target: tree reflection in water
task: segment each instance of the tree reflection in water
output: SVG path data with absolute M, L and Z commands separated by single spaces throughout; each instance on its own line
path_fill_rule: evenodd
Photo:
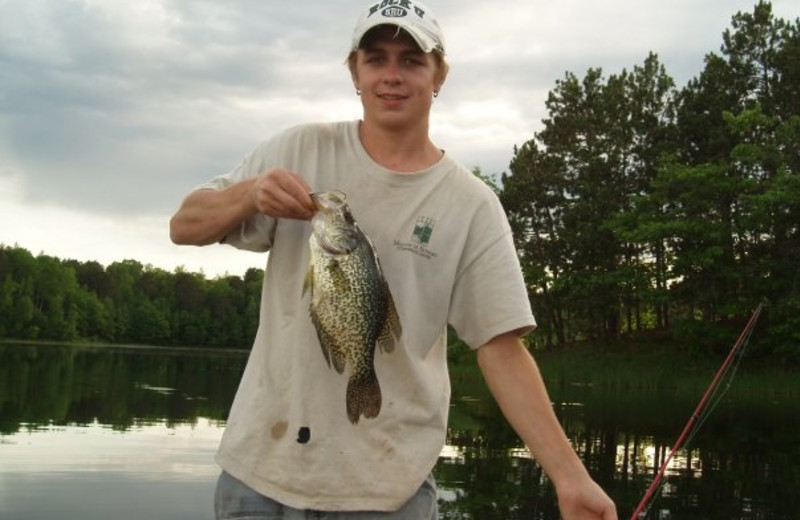
M 89 434 L 100 425 L 118 432 L 119 450 L 148 425 L 155 425 L 176 436 L 186 435 L 186 425 L 221 430 L 246 360 L 246 353 L 223 351 L 29 345 L 0 345 L 0 450 L 11 457 L 20 435 L 43 428 L 59 436 Z M 658 518 L 659 511 L 670 512 L 672 518 L 734 519 L 795 519 L 800 502 L 795 490 L 800 483 L 800 447 L 796 399 L 752 399 L 724 401 L 691 444 L 677 456 L 648 518 Z M 502 520 L 559 519 L 554 488 L 507 424 L 474 369 L 453 369 L 453 395 L 447 445 L 434 472 L 440 488 L 440 517 L 448 519 Z M 602 388 L 551 381 L 549 388 L 560 421 L 591 473 L 615 499 L 622 519 L 633 510 L 696 403 L 697 394 L 638 387 L 634 380 L 629 386 Z M 206 440 L 208 455 L 209 461 L 214 450 Z M 117 475 L 122 483 L 132 475 Z

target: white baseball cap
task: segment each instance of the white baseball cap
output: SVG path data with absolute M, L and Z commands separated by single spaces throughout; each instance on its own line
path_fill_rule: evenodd
M 410 34 L 422 50 L 427 53 L 437 50 L 444 53 L 444 39 L 441 29 L 432 12 L 424 3 L 414 0 L 382 0 L 371 3 L 358 20 L 353 35 L 352 50 L 358 49 L 365 34 L 371 29 L 380 25 L 395 25 Z

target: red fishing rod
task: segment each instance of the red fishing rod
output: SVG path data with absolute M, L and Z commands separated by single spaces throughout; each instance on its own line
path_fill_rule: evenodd
M 728 370 L 737 354 L 751 334 L 762 308 L 763 304 L 759 304 L 720 368 L 717 372 L 688 422 L 660 468 L 649 488 L 631 516 L 631 520 L 641 520 L 647 514 L 643 512 L 647 504 L 657 491 L 668 465 L 677 451 L 681 448 L 700 417 L 702 411 L 715 391 L 719 382 Z

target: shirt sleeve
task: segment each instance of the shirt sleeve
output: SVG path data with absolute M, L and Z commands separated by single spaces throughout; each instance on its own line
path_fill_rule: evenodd
M 220 242 L 241 249 L 257 252 L 266 252 L 271 248 L 274 238 L 277 219 L 263 214 L 257 214 L 245 220 L 220 240 Z M 242 159 L 239 165 L 230 172 L 220 175 L 196 187 L 196 190 L 206 189 L 221 190 L 248 178 L 254 177 L 276 164 L 275 153 L 275 138 L 260 145 Z
M 515 330 L 521 337 L 533 330 L 536 326 L 510 228 L 498 200 L 491 209 L 476 218 L 465 255 L 454 285 L 448 320 L 462 340 L 475 350 L 499 335 Z

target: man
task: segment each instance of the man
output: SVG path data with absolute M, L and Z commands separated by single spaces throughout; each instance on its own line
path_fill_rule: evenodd
M 555 484 L 564 519 L 616 519 L 614 505 L 589 476 L 565 436 L 553 412 L 538 369 L 519 338 L 535 327 L 506 217 L 494 193 L 430 141 L 428 130 L 431 106 L 448 76 L 441 30 L 428 7 L 417 1 L 386 0 L 371 5 L 358 21 L 348 62 L 354 86 L 363 104 L 363 121 L 292 127 L 258 146 L 237 168 L 190 193 L 170 222 L 174 243 L 201 245 L 222 242 L 246 249 L 270 252 L 262 296 L 260 326 L 229 417 L 217 459 L 223 470 L 218 483 L 216 502 L 218 518 L 295 518 L 424 520 L 437 518 L 435 485 L 430 475 L 445 440 L 450 391 L 446 362 L 446 325 L 450 322 L 464 341 L 476 350 L 481 371 L 507 418 Z M 330 369 L 320 349 L 303 286 L 314 205 L 310 192 L 343 191 L 354 216 L 374 243 L 402 325 L 402 336 L 393 352 L 375 354 L 375 367 L 384 399 L 379 415 L 352 423 L 344 412 L 345 378 Z

